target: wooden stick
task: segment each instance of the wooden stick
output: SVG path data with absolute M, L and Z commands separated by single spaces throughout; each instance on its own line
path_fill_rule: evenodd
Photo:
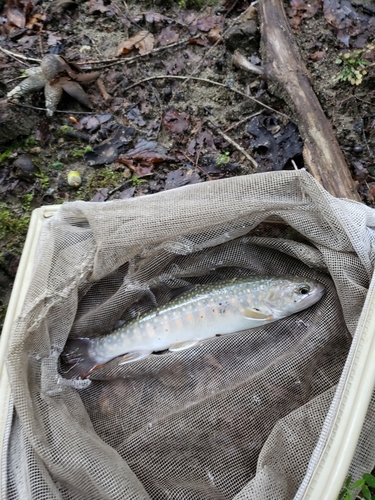
M 263 0 L 258 3 L 261 19 L 261 33 L 266 62 L 263 66 L 268 79 L 276 81 L 282 89 L 281 94 L 293 110 L 298 128 L 304 143 L 303 157 L 306 165 L 311 174 L 334 196 L 361 201 L 359 197 L 344 157 L 329 121 L 326 117 L 312 88 L 309 74 L 300 55 L 284 10 L 282 0 Z

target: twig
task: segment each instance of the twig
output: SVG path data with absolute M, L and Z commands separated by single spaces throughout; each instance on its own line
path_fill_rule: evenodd
M 234 147 L 250 161 L 252 165 L 256 168 L 258 167 L 258 164 L 253 157 L 248 154 L 243 148 L 226 134 L 220 130 L 221 129 L 210 120 L 208 119 L 206 122 L 208 126 L 222 137 Z
M 0 45 L 0 50 L 6 54 L 16 59 L 16 60 L 21 59 L 27 61 L 37 62 L 39 63 L 42 61 L 39 59 L 37 59 L 24 56 L 20 54 L 16 54 L 3 48 Z M 22 61 L 17 61 L 20 62 Z
M 369 105 L 371 106 L 375 106 L 375 103 L 372 103 L 368 101 L 362 99 L 356 96 L 352 96 L 356 98 L 355 99 L 359 101 Z
M 234 52 L 232 61 L 235 66 L 246 71 L 254 73 L 264 77 L 266 74 L 264 70 L 261 66 L 257 66 L 251 63 L 243 56 L 239 50 L 235 50 Z
M 108 93 L 105 87 L 103 80 L 100 78 L 98 78 L 96 82 L 103 97 L 105 101 L 109 100 L 111 97 Z
M 42 42 L 42 35 L 41 30 L 39 30 L 38 37 L 39 47 L 42 59 L 44 56 L 44 54 Z
M 199 165 L 197 162 L 199 158 L 198 157 L 196 162 L 185 153 L 182 151 L 181 150 L 181 154 L 191 163 L 198 169 L 201 170 L 204 175 L 206 175 L 208 180 L 211 181 L 212 179 L 212 177 L 200 166 Z
M 22 103 L 17 102 L 12 100 L 8 100 L 8 104 L 35 110 L 42 111 L 46 112 L 46 108 L 34 107 L 36 106 L 29 105 Z M 63 113 L 72 115 L 76 114 L 89 115 L 95 115 L 99 112 L 91 112 L 75 111 L 55 110 L 54 113 Z
M 245 117 L 231 126 L 224 130 L 224 133 L 226 133 L 236 128 L 243 123 L 253 118 L 254 117 L 259 115 L 263 113 L 263 111 L 258 111 L 260 112 L 253 113 L 253 114 L 246 117 Z
M 189 40 L 201 38 L 198 36 L 192 37 L 164 46 L 160 46 L 145 54 L 141 54 L 128 58 L 116 58 L 98 61 L 75 62 L 74 64 L 78 66 L 90 66 L 88 67 L 83 67 L 83 69 L 92 69 L 91 65 L 101 64 L 105 64 L 105 66 L 100 66 L 97 70 L 103 69 L 120 64 L 128 64 L 143 58 L 154 54 L 155 53 L 187 43 Z M 116 85 L 115 89 L 118 87 Z
M 253 101 L 261 106 L 290 120 L 291 118 L 287 115 L 281 112 L 274 109 L 251 96 L 249 96 L 242 92 L 234 88 L 224 84 L 207 79 L 195 77 L 191 77 L 192 80 L 199 81 L 222 87 L 226 89 Z M 184 80 L 187 78 L 183 76 L 171 75 L 159 75 L 157 76 L 152 76 L 141 80 L 127 87 L 123 91 L 124 93 L 129 90 L 141 84 L 152 80 L 161 79 L 177 79 Z

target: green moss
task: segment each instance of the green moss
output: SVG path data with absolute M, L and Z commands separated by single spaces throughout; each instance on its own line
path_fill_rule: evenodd
M 22 196 L 22 206 L 25 211 L 28 212 L 31 210 L 31 203 L 34 197 L 35 196 L 31 193 L 29 193 Z
M 197 10 L 201 9 L 206 6 L 212 6 L 218 3 L 218 0 L 179 0 L 178 3 L 179 8 L 184 9 L 182 8 L 191 9 L 197 9 Z
M 102 169 L 97 171 L 91 176 L 90 176 L 87 182 L 87 188 L 91 190 L 92 189 L 111 188 L 117 187 L 119 184 L 124 182 L 124 178 L 122 172 L 117 172 L 110 169 Z
M 18 240 L 19 236 L 23 236 L 26 234 L 28 226 L 30 221 L 30 217 L 26 216 L 20 217 L 15 214 L 3 204 L 0 204 L 0 239 L 7 237 L 11 242 L 15 243 L 16 240 Z
M 69 131 L 74 131 L 76 130 L 72 127 L 65 125 L 64 125 L 60 127 L 60 131 L 62 134 L 66 134 Z
M 41 171 L 37 173 L 35 173 L 35 177 L 39 178 L 41 183 L 41 185 L 43 189 L 47 189 L 49 186 L 49 178 L 46 174 Z
M 91 146 L 87 146 L 83 149 L 73 149 L 72 152 L 72 156 L 76 158 L 83 158 L 85 154 L 85 153 L 92 152 L 93 152 L 93 150 Z
M 0 164 L 7 159 L 8 159 L 11 154 L 21 145 L 19 142 L 16 142 L 14 143 L 2 153 L 0 155 Z
M 32 136 L 30 136 L 26 138 L 24 142 L 24 147 L 27 149 L 34 148 L 32 147 L 39 146 L 39 142 Z
M 148 182 L 144 179 L 139 179 L 134 172 L 130 179 L 131 183 L 133 187 L 137 187 L 142 184 L 146 184 Z

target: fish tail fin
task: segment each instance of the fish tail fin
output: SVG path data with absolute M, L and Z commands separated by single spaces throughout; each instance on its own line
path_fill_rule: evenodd
M 84 379 L 95 370 L 101 367 L 105 363 L 101 360 L 98 360 L 95 351 L 93 348 L 93 340 L 88 338 L 75 338 L 73 339 L 68 339 L 61 355 L 64 367 L 64 374 L 71 378 L 79 378 Z

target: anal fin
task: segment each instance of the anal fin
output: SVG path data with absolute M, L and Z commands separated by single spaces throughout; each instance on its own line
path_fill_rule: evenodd
M 133 351 L 135 352 L 130 352 L 120 357 L 118 363 L 119 366 L 132 362 L 140 360 L 150 355 L 152 351 Z
M 169 351 L 174 352 L 176 352 L 184 350 L 192 347 L 198 344 L 200 342 L 197 340 L 192 340 L 194 341 L 189 341 L 172 344 L 169 348 Z

